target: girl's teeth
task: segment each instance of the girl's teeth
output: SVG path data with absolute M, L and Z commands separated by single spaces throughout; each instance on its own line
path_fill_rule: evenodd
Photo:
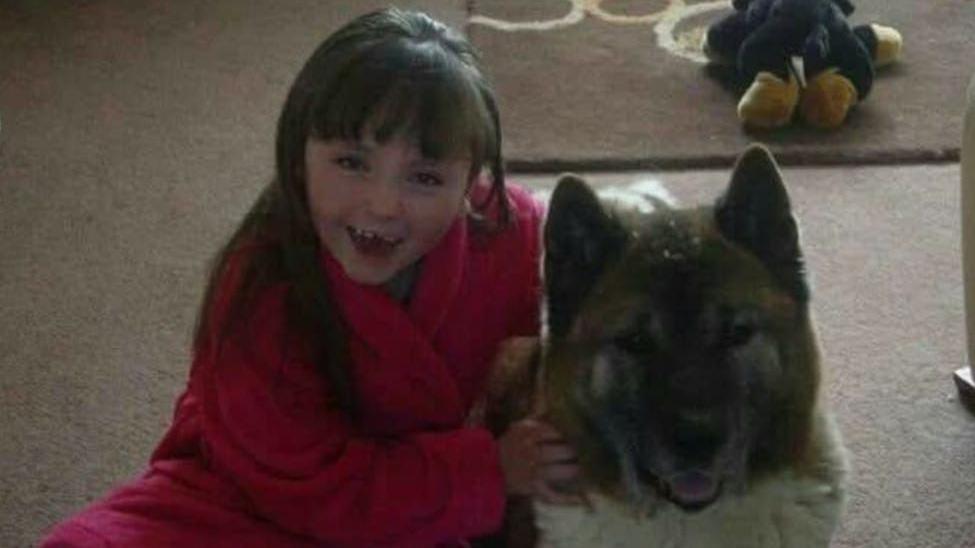
M 350 230 L 355 237 L 377 240 L 390 245 L 397 243 L 398 240 L 386 238 L 375 232 L 349 226 Z
M 402 239 L 388 239 L 372 231 L 359 229 L 349 226 L 348 231 L 352 242 L 358 252 L 366 256 L 384 258 L 390 256 L 402 241 Z

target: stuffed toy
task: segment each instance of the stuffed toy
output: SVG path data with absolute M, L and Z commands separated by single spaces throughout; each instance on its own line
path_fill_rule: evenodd
M 716 62 L 735 62 L 738 75 L 751 84 L 738 104 L 738 115 L 747 127 L 776 128 L 790 123 L 797 107 L 802 120 L 815 127 L 829 129 L 841 126 L 850 108 L 866 98 L 872 87 L 875 68 L 895 61 L 900 55 L 902 40 L 900 33 L 892 28 L 874 24 L 851 27 L 846 18 L 855 10 L 850 0 L 732 0 L 733 13 L 709 26 L 703 44 L 705 53 Z

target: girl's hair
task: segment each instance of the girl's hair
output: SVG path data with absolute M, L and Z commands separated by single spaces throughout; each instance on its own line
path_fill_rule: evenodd
M 391 8 L 360 16 L 330 36 L 312 54 L 293 83 L 278 122 L 276 145 L 276 173 L 233 235 L 216 256 L 195 331 L 194 352 L 236 334 L 263 289 L 280 282 L 287 284 L 286 318 L 289 328 L 311 344 L 312 355 L 333 391 L 336 405 L 354 414 L 356 410 L 355 390 L 347 368 L 347 335 L 321 266 L 319 245 L 307 201 L 305 183 L 305 147 L 308 139 L 360 139 L 372 135 L 379 143 L 398 136 L 416 140 L 424 156 L 435 158 L 470 157 L 472 181 L 486 172 L 491 185 L 482 203 L 473 204 L 470 216 L 475 230 L 490 233 L 507 227 L 511 216 L 505 192 L 499 116 L 493 91 L 482 72 L 477 54 L 465 37 L 422 13 Z M 216 300 L 226 304 L 215 310 Z

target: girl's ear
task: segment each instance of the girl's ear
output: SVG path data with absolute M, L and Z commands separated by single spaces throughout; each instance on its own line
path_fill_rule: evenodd
M 475 190 L 480 188 L 482 192 L 490 189 L 490 183 L 488 171 L 483 169 L 478 173 L 474 174 L 468 179 L 464 194 L 464 199 L 466 207 L 465 211 L 468 213 L 472 212 L 471 201 L 472 197 L 482 194 L 475 194 L 479 191 Z
M 479 172 L 475 173 L 470 177 L 466 191 L 469 196 L 475 186 L 489 187 L 490 183 L 488 170 L 486 168 L 482 168 Z
M 484 169 L 480 173 L 472 174 L 468 179 L 466 187 L 462 198 L 463 202 L 460 214 L 463 216 L 470 216 L 474 211 L 471 200 L 476 187 L 485 185 L 487 181 Z

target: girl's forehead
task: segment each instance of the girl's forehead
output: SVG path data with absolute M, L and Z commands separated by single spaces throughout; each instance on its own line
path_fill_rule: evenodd
M 406 138 L 418 146 L 422 157 L 434 160 L 465 157 L 478 164 L 491 155 L 497 141 L 496 128 L 484 99 L 476 89 L 476 85 L 461 72 L 445 70 L 427 77 L 399 74 L 386 85 L 379 85 L 357 66 L 347 78 L 322 88 L 332 90 L 316 100 L 311 112 L 311 136 L 328 139 L 338 137 L 360 141 L 367 145 L 370 141 L 382 143 L 394 137 Z
M 411 157 L 428 162 L 440 162 L 444 163 L 463 162 L 468 162 L 472 160 L 470 150 L 460 147 L 452 154 L 438 156 L 424 155 L 419 136 L 406 135 L 401 133 L 395 134 L 383 140 L 379 140 L 374 133 L 366 133 L 359 137 L 335 137 L 323 139 L 312 137 L 308 139 L 309 146 L 320 145 L 327 149 L 334 148 L 370 153 L 394 150 L 404 153 Z
M 471 152 L 469 143 L 458 142 L 455 135 L 433 135 L 432 138 L 440 143 L 433 151 L 424 146 L 424 139 L 431 139 L 429 135 L 423 136 L 418 132 L 409 132 L 401 131 L 388 135 L 380 136 L 373 130 L 367 127 L 360 136 L 337 137 L 336 141 L 342 145 L 366 151 L 372 151 L 394 147 L 404 149 L 411 154 L 426 160 L 443 161 L 471 160 Z

